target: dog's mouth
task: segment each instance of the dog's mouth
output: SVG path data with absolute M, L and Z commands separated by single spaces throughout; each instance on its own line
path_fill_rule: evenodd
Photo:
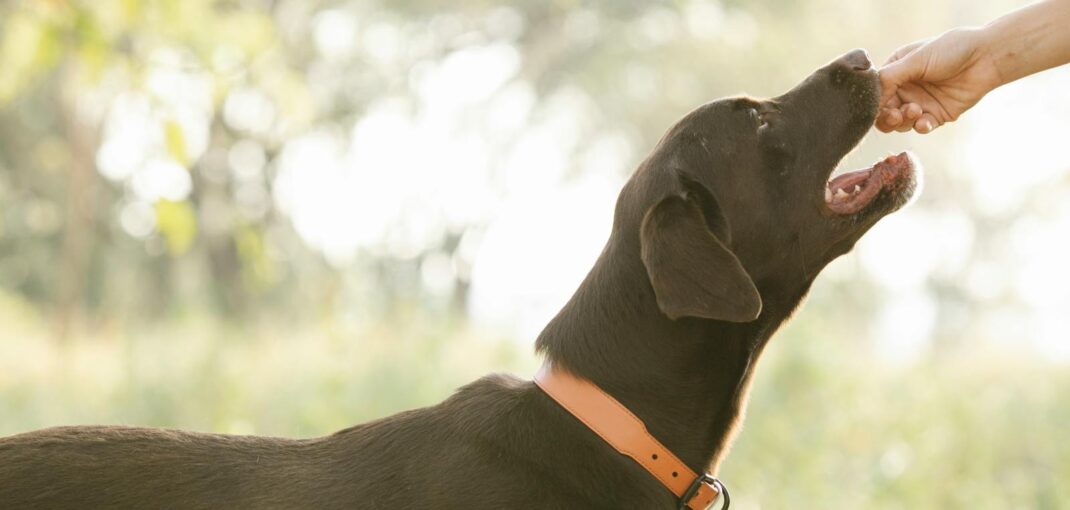
M 841 174 L 830 179 L 826 184 L 824 190 L 824 205 L 828 212 L 838 215 L 849 215 L 861 212 L 878 202 L 891 202 L 893 209 L 900 207 L 910 199 L 916 186 L 916 165 L 914 156 L 907 152 L 903 152 L 897 155 L 891 155 L 867 168 Z M 887 199 L 878 200 L 878 197 L 887 197 Z

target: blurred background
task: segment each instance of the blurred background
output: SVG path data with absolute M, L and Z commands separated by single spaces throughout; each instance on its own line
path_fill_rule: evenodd
M 961 25 L 981 24 L 1022 3 L 999 0 L 815 1 L 757 0 L 492 2 L 246 0 L 35 0 L 0 2 L 0 435 L 67 423 L 128 423 L 209 431 L 309 437 L 441 399 L 459 385 L 490 371 L 534 372 L 532 341 L 586 273 L 608 235 L 613 202 L 621 184 L 669 125 L 700 103 L 731 94 L 778 95 L 830 59 L 861 46 L 880 62 L 898 46 Z M 911 207 L 884 220 L 848 255 L 829 266 L 795 319 L 774 340 L 758 372 L 745 428 L 721 472 L 741 508 L 1070 508 L 1070 160 L 1067 154 L 1070 70 L 1063 67 L 996 90 L 960 121 L 927 136 L 873 133 L 843 166 L 862 167 L 892 151 L 912 149 L 927 166 L 925 190 Z

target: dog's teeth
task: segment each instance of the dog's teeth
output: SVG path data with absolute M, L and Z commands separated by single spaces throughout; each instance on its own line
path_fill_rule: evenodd
M 842 189 L 838 189 L 835 194 L 835 198 L 842 199 L 847 197 L 849 195 Z
M 857 193 L 861 190 L 861 186 L 859 185 L 855 185 L 853 192 L 853 193 Z
M 832 194 L 831 190 L 827 187 L 825 189 L 824 197 L 826 202 L 832 201 L 831 200 L 833 195 Z

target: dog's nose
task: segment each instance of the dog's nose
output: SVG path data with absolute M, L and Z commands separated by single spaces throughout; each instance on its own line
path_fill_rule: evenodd
M 854 49 L 839 59 L 842 64 L 856 71 L 864 71 L 869 70 L 872 66 L 872 64 L 867 53 L 864 49 Z

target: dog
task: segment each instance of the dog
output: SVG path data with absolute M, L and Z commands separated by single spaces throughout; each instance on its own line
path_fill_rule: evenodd
M 729 97 L 700 106 L 673 125 L 621 189 L 609 241 L 581 286 L 536 339 L 537 351 L 553 364 L 598 386 L 645 423 L 647 430 L 694 472 L 716 471 L 738 429 L 756 363 L 771 336 L 799 305 L 819 272 L 832 260 L 848 252 L 869 227 L 910 200 L 918 181 L 914 159 L 905 153 L 889 157 L 868 168 L 829 179 L 837 164 L 870 130 L 878 109 L 879 79 L 864 50 L 854 50 L 820 68 L 792 90 L 776 98 Z M 637 463 L 619 453 L 531 381 L 497 373 L 467 384 L 441 403 L 355 426 L 325 437 L 304 440 L 210 434 L 144 428 L 92 426 L 50 428 L 0 439 L 0 508 L 266 508 L 490 510 L 676 509 L 680 501 Z

